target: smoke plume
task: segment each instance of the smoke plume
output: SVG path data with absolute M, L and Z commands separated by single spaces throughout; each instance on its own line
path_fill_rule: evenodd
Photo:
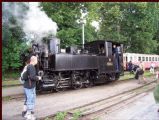
M 5 23 L 7 23 L 9 27 L 14 27 L 14 25 L 17 25 L 9 22 L 10 17 L 12 17 L 13 16 L 16 20 L 18 25 L 21 26 L 26 35 L 26 38 L 29 40 L 34 40 L 38 42 L 42 42 L 41 41 L 43 37 L 52 36 L 56 36 L 57 30 L 57 24 L 50 19 L 46 14 L 44 11 L 42 11 L 40 7 L 38 2 L 32 2 L 26 3 L 22 2 L 20 3 L 16 2 L 12 3 L 7 2 L 3 2 L 2 5 L 2 25 Z

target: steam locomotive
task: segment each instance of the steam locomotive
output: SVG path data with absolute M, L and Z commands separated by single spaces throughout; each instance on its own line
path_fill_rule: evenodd
M 39 75 L 42 76 L 42 80 L 37 82 L 37 88 L 36 86 L 37 91 L 42 91 L 47 89 L 59 91 L 63 90 L 67 88 L 71 88 L 78 89 L 84 87 L 88 87 L 92 86 L 96 84 L 103 84 L 109 81 L 113 81 L 118 80 L 121 74 L 123 74 L 123 44 L 113 42 L 104 40 L 99 40 L 86 43 L 83 47 L 73 46 L 67 47 L 64 53 L 60 47 L 60 40 L 56 38 L 51 38 L 53 39 L 49 40 L 49 44 L 33 44 L 32 47 L 32 54 L 38 56 L 38 63 L 36 67 Z M 115 46 L 115 48 L 112 47 Z

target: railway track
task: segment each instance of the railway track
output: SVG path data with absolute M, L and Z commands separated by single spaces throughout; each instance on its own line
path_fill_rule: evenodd
M 69 111 L 68 112 L 70 116 L 74 114 L 75 112 L 80 111 L 81 115 L 81 120 L 88 119 L 93 119 L 100 115 L 100 114 L 111 112 L 111 108 L 114 107 L 119 104 L 127 101 L 141 94 L 151 90 L 156 86 L 156 81 L 153 81 L 137 88 L 127 91 L 124 92 L 114 96 L 112 96 L 108 98 L 98 101 L 95 102 L 91 104 L 80 107 Z
M 107 114 L 117 109 L 118 109 L 125 104 L 131 103 L 131 102 L 139 97 L 146 95 L 146 92 L 151 91 L 156 86 L 156 82 L 155 80 L 153 81 L 136 88 L 126 91 L 120 93 L 116 95 L 111 96 L 107 98 L 105 98 L 101 100 L 90 103 L 86 105 L 82 106 L 66 111 L 67 113 L 66 120 L 71 120 L 73 118 L 73 114 L 77 112 L 81 113 L 80 114 L 80 119 L 78 120 L 91 120 L 97 118 L 101 115 L 103 114 Z M 54 115 L 47 117 L 52 119 L 56 116 Z
M 3 97 L 2 98 L 3 102 L 4 101 L 7 99 L 11 100 L 15 100 L 24 99 L 24 94 L 22 93 L 18 93 L 16 94 Z M 124 82 L 125 83 L 126 82 L 130 82 L 128 81 L 135 80 L 131 78 L 127 80 L 122 80 L 114 81 L 104 84 L 105 85 L 113 85 L 120 84 Z M 51 91 L 45 91 L 41 93 L 36 94 L 39 96 L 43 96 L 53 93 L 58 93 L 54 91 L 55 92 Z M 64 92 L 62 93 L 67 92 L 68 92 L 72 90 L 74 90 L 69 88 L 64 91 L 62 91 L 60 92 L 59 90 L 59 93 Z M 92 86 L 92 89 L 94 87 L 95 89 L 96 86 Z M 103 86 L 102 84 L 101 86 Z M 84 89 L 83 87 L 82 89 Z

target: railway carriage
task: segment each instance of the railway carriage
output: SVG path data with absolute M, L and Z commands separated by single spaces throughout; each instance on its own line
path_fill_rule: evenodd
M 151 64 L 153 63 L 155 66 L 155 68 L 159 67 L 159 55 L 151 54 L 145 54 L 131 53 L 125 53 L 123 54 L 124 66 L 124 70 L 127 70 L 128 68 L 128 62 L 132 61 L 132 63 L 138 65 L 141 60 L 144 64 L 146 69 L 150 69 Z

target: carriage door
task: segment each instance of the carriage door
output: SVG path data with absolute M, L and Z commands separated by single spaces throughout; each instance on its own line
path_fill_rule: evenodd
M 107 62 L 106 66 L 106 70 L 109 71 L 114 71 L 113 57 L 112 54 L 112 43 L 110 42 L 105 42 L 106 58 L 106 62 Z
M 120 67 L 121 75 L 124 75 L 124 69 L 123 56 L 123 44 L 120 45 L 121 53 L 119 57 L 120 61 L 120 65 L 121 69 Z M 126 56 L 126 60 L 127 62 L 127 58 Z

